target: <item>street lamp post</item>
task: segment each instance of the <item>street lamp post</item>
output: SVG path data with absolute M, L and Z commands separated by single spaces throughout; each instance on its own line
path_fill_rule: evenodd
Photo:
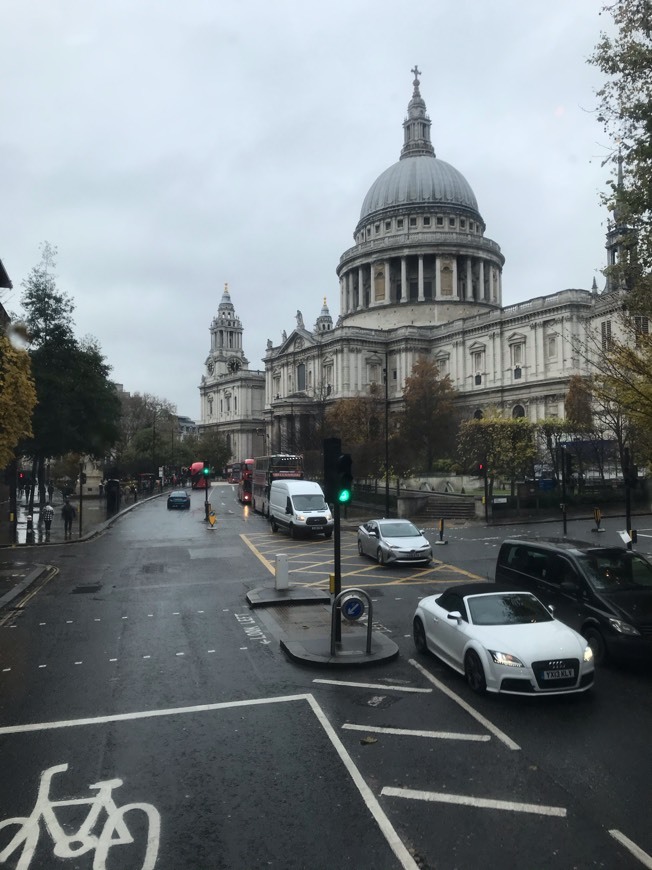
M 389 472 L 389 438 L 388 434 L 389 412 L 389 389 L 388 366 L 388 350 L 385 353 L 385 367 L 384 371 L 385 389 L 385 516 L 389 518 L 390 514 L 390 495 Z

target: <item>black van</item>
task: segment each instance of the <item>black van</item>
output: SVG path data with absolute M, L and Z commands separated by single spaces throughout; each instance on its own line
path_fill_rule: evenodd
M 604 663 L 608 658 L 643 657 L 652 659 L 652 563 L 638 553 L 619 547 L 597 547 L 585 542 L 562 539 L 540 539 L 534 540 L 506 539 L 500 547 L 494 580 L 515 589 L 533 592 L 544 604 L 553 606 L 555 616 L 582 634 L 593 650 L 596 663 Z

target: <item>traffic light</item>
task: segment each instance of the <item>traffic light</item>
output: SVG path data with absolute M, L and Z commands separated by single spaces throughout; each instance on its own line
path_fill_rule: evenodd
M 478 476 L 482 478 L 486 477 L 486 464 L 484 461 L 480 461 L 477 466 Z
M 205 477 L 208 477 L 210 474 L 210 466 L 208 462 L 204 460 L 202 472 Z
M 574 456 L 566 450 L 564 454 L 565 458 L 565 478 L 567 482 L 570 481 L 574 472 Z
M 80 480 L 81 484 L 86 484 L 87 480 L 87 475 L 85 472 L 81 472 L 80 475 Z
M 350 502 L 352 495 L 353 478 L 352 473 L 352 458 L 350 454 L 341 454 L 338 459 L 337 464 L 337 477 L 336 498 L 339 503 L 344 504 Z

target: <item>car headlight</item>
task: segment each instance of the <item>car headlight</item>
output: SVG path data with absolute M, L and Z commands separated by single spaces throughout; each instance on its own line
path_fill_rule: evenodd
M 306 519 L 304 515 L 300 514 L 297 514 L 296 517 L 297 521 L 300 522 L 305 522 Z
M 523 664 L 516 656 L 498 651 L 489 650 L 491 656 L 495 663 L 504 666 L 521 668 L 525 666 Z
M 620 634 L 631 636 L 639 636 L 640 632 L 633 626 L 621 620 L 614 618 L 609 618 L 609 623 L 614 630 Z
M 584 650 L 583 657 L 583 661 L 585 662 L 589 662 L 593 660 L 593 652 L 591 647 L 587 645 L 585 649 Z

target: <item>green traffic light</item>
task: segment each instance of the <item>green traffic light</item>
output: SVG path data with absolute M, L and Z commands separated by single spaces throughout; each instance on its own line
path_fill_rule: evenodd
M 338 495 L 338 501 L 341 503 L 346 503 L 350 501 L 351 497 L 351 490 L 341 490 Z

